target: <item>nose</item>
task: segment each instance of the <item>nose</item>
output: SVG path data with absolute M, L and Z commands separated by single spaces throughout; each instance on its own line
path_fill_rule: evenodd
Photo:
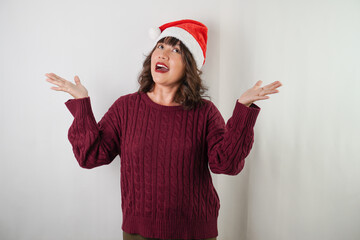
M 163 49 L 159 55 L 159 58 L 164 59 L 168 59 L 169 56 L 168 51 L 167 49 Z

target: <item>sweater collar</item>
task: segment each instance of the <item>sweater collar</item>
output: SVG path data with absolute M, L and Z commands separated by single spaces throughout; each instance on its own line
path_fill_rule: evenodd
M 174 106 L 168 106 L 159 104 L 150 99 L 147 93 L 141 92 L 140 93 L 141 97 L 147 105 L 148 105 L 159 110 L 164 111 L 184 110 L 182 105 Z

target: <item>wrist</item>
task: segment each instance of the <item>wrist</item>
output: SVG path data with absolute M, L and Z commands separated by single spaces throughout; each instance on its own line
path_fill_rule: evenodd
M 251 102 L 249 103 L 244 102 L 239 99 L 238 98 L 238 102 L 246 106 L 247 107 L 249 107 L 252 103 Z

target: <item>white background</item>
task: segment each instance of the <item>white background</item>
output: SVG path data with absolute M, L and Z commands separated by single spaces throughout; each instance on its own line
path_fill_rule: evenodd
M 356 0 L 283 0 L 159 1 L 90 1 L 0 0 L 0 105 L 1 109 L 0 140 L 1 161 L 0 170 L 0 238 L 6 240 L 33 239 L 106 240 L 122 238 L 121 223 L 120 162 L 118 157 L 109 165 L 89 170 L 80 168 L 73 154 L 67 133 L 73 118 L 64 103 L 72 97 L 68 93 L 51 90 L 44 74 L 52 72 L 73 82 L 76 74 L 88 90 L 95 117 L 98 122 L 116 98 L 138 90 L 137 77 L 141 70 L 143 60 L 154 44 L 148 36 L 148 29 L 171 21 L 188 18 L 199 20 L 208 26 L 208 49 L 203 78 L 209 89 L 208 93 L 227 121 L 231 115 L 237 98 L 258 80 L 263 80 L 264 85 L 278 80 L 283 83 L 278 94 L 270 95 L 270 99 L 256 102 L 261 108 L 255 128 L 255 142 L 242 172 L 236 176 L 212 174 L 221 202 L 218 240 L 317 240 L 360 239 L 360 136 L 360 73 L 360 2 Z

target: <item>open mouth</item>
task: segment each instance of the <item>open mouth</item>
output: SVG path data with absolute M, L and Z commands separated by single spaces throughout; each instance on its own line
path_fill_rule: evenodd
M 158 72 L 168 72 L 169 70 L 169 69 L 166 65 L 159 63 L 157 63 L 155 67 L 155 70 Z

